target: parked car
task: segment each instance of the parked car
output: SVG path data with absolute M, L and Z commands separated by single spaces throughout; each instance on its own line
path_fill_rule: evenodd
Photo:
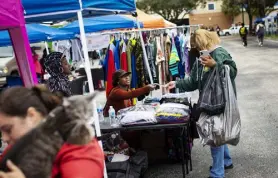
M 239 34 L 239 29 L 242 27 L 240 26 L 233 26 L 228 29 L 223 29 L 220 33 L 221 36 L 225 36 Z M 249 30 L 249 25 L 244 26 L 248 29 L 246 30 Z
M 9 46 L 7 47 L 0 47 L 0 86 L 2 86 L 6 84 L 6 76 L 19 76 L 19 70 L 15 56 L 13 49 L 13 47 Z M 36 47 L 40 48 L 40 50 L 36 50 L 36 52 L 39 56 L 39 58 L 40 60 L 43 54 L 43 50 L 45 49 L 44 43 L 35 43 L 30 45 L 32 46 L 30 47 Z

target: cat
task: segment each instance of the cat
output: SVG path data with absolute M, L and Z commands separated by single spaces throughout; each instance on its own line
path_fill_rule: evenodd
M 24 174 L 26 178 L 47 178 L 51 177 L 52 166 L 56 156 L 63 144 L 67 143 L 79 145 L 84 145 L 90 143 L 94 136 L 94 131 L 92 126 L 90 126 L 88 122 L 92 116 L 94 108 L 93 108 L 91 103 L 97 94 L 96 91 L 94 94 L 85 96 L 73 96 L 68 98 L 64 98 L 62 104 L 51 111 L 47 117 L 37 127 L 33 129 L 24 136 L 18 140 L 4 156 L 1 161 L 0 166 L 0 170 L 7 172 L 9 171 L 6 165 L 7 160 L 10 160 L 20 168 Z

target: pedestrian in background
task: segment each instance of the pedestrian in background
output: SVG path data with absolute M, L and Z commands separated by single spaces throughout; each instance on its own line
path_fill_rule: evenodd
M 221 29 L 218 25 L 216 28 L 216 33 L 217 31 L 218 36 L 220 36 L 220 33 Z
M 239 29 L 239 33 L 243 42 L 243 46 L 247 47 L 247 38 L 248 32 L 247 28 L 246 28 L 244 23 L 242 23 L 242 27 Z
M 71 73 L 71 67 L 68 62 L 65 55 L 63 53 L 59 52 L 51 52 L 44 60 L 44 65 L 46 70 L 49 74 L 51 77 L 48 79 L 47 84 L 48 89 L 52 92 L 59 92 L 63 94 L 64 96 L 69 97 L 72 93 L 71 91 L 69 77 L 68 77 Z
M 264 36 L 265 32 L 265 28 L 263 23 L 262 22 L 258 24 L 256 28 L 256 33 L 258 38 L 259 46 L 263 46 Z
M 37 77 L 40 83 L 41 80 L 42 74 L 42 67 L 39 61 L 39 56 L 36 52 L 36 47 L 32 47 L 31 49 L 32 53 L 32 56 L 34 64 Z
M 225 49 L 219 46 L 220 40 L 216 33 L 207 31 L 207 30 L 200 29 L 195 32 L 191 38 L 194 45 L 200 51 L 204 50 L 211 51 L 210 56 L 200 57 L 201 61 L 199 64 L 198 60 L 194 63 L 194 67 L 191 71 L 190 76 L 182 80 L 177 81 L 173 81 L 167 84 L 168 89 L 178 88 L 188 92 L 193 91 L 198 89 L 200 93 L 202 92 L 211 70 L 212 69 L 217 66 L 221 70 L 227 64 L 230 68 L 230 73 L 231 81 L 233 85 L 235 91 L 236 91 L 235 84 L 235 78 L 237 74 L 237 69 L 236 65 L 231 56 Z M 210 168 L 210 178 L 225 178 L 225 169 L 232 169 L 233 167 L 232 160 L 230 156 L 228 146 L 224 145 L 219 147 L 211 147 L 211 155 L 213 160 L 213 164 Z M 207 66 L 210 70 L 206 71 L 202 69 Z

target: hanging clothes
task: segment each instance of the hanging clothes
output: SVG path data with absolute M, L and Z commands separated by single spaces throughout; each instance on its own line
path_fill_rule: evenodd
M 181 37 L 177 36 L 173 39 L 175 40 L 175 45 L 177 50 L 178 56 L 180 60 L 178 66 L 179 76 L 180 78 L 184 78 L 185 74 L 185 62 L 183 60 L 182 55 L 183 57 L 181 46 L 182 48 L 182 43 L 180 42 L 180 38 Z
M 113 87 L 112 82 L 113 81 L 112 78 L 113 74 L 116 70 L 116 65 L 114 59 L 114 52 L 116 47 L 115 47 L 113 43 L 111 43 L 108 48 L 108 50 L 104 63 L 103 68 L 104 66 L 106 77 L 105 75 L 106 83 L 106 97 L 108 97 L 110 92 L 111 91 Z
M 140 39 L 136 40 L 136 43 L 134 51 L 135 51 L 136 63 L 137 82 L 137 88 L 140 88 L 145 86 L 145 82 L 144 69 L 144 63 L 142 46 L 140 40 L 138 40 Z
M 182 34 L 180 35 L 181 51 L 182 49 L 181 53 L 182 57 L 181 59 L 184 65 L 185 69 L 185 74 L 189 75 L 190 70 L 189 63 L 189 52 L 190 44 L 189 46 L 190 40 L 190 34 L 188 33 L 186 34 Z
M 128 67 L 127 56 L 126 48 L 127 48 L 125 43 L 122 39 L 120 46 L 121 46 L 121 54 L 120 61 L 121 69 L 126 70 L 124 71 L 128 71 Z
M 160 85 L 164 85 L 165 83 L 164 77 L 164 73 L 162 72 L 164 72 L 162 67 L 163 67 L 162 63 L 165 62 L 165 58 L 163 54 L 161 46 L 161 42 L 160 37 L 156 37 L 156 43 L 157 51 L 156 60 L 156 64 L 158 68 L 159 82 Z M 166 92 L 163 87 L 162 92 L 164 94 Z
M 115 40 L 115 45 L 116 43 L 114 50 L 114 58 L 116 70 L 119 70 L 120 68 L 120 41 L 119 40 Z
M 127 46 L 126 50 L 127 58 L 128 69 L 127 72 L 131 72 L 132 74 L 132 65 L 131 61 L 132 61 L 131 57 L 133 49 L 132 42 L 131 38 L 130 40 L 127 41 Z
M 164 35 L 164 43 L 165 49 L 164 47 L 165 51 L 165 60 L 166 58 L 165 67 L 165 74 L 168 79 L 170 79 L 169 63 L 171 52 L 171 40 L 169 36 L 170 35 L 165 34 L 167 35 Z
M 178 54 L 178 52 L 175 45 L 174 38 L 173 36 L 172 40 L 172 44 L 173 42 L 172 47 L 171 54 L 169 64 L 170 74 L 171 72 L 172 77 L 176 77 L 179 76 L 179 64 L 180 60 Z
M 150 42 L 146 45 L 146 50 L 149 64 L 151 72 L 152 75 L 154 80 L 156 80 L 157 77 L 155 63 L 154 58 L 155 60 L 154 55 L 154 41 Z
M 64 53 L 63 54 L 63 56 L 64 54 L 69 62 L 71 58 L 70 48 L 72 47 L 70 42 L 69 40 L 65 40 L 63 41 L 59 41 L 57 45 L 58 45 L 57 53 L 58 52 Z
M 76 63 L 84 61 L 83 58 L 84 60 L 83 53 L 81 51 L 82 47 L 81 49 L 81 41 L 78 39 L 73 39 L 75 40 L 71 40 L 72 48 L 72 59 L 73 63 Z

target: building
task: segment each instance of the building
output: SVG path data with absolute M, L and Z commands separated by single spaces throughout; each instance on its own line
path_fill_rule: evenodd
M 190 25 L 201 24 L 208 27 L 214 27 L 214 28 L 219 25 L 221 29 L 225 29 L 231 27 L 233 23 L 234 24 L 238 24 L 242 23 L 243 19 L 242 18 L 242 14 L 237 15 L 233 18 L 230 16 L 225 15 L 222 11 L 222 5 L 223 1 L 221 0 L 208 0 L 206 4 L 207 5 L 201 5 L 194 10 L 189 14 L 189 21 Z M 244 20 L 245 24 L 249 24 L 249 20 L 248 15 L 245 11 L 244 14 Z
M 190 13 L 189 18 L 190 25 L 201 24 L 208 27 L 212 27 L 214 28 L 219 25 L 221 29 L 228 28 L 230 27 L 233 22 L 231 17 L 225 15 L 222 11 L 222 1 L 220 0 L 212 1 L 214 0 L 210 1 L 207 1 L 206 5 L 201 5 L 194 10 Z

